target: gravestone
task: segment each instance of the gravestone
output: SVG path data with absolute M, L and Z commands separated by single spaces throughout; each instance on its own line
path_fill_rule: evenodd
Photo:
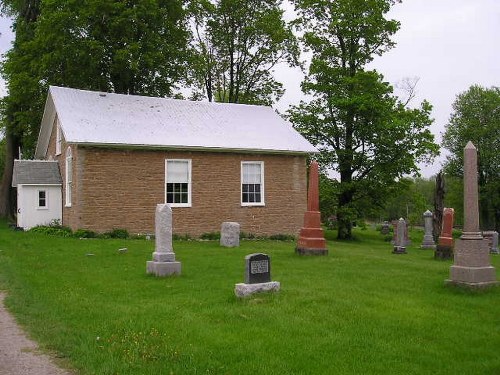
M 499 243 L 499 233 L 495 231 L 493 234 L 491 247 L 490 248 L 490 253 L 495 254 L 500 254 Z
M 491 254 L 499 254 L 500 252 L 499 248 L 498 247 L 498 240 L 499 236 L 498 232 L 494 231 L 483 231 L 483 236 L 488 240 L 488 244 L 490 251 Z
M 436 247 L 433 237 L 433 215 L 431 211 L 427 210 L 423 215 L 424 219 L 424 236 L 423 241 L 421 247 L 423 249 L 435 249 Z
M 388 223 L 388 221 L 384 221 L 384 223 L 382 225 L 381 230 L 381 234 L 384 235 L 388 235 L 390 231 L 389 221 Z
M 397 225 L 396 230 L 396 234 L 394 246 L 392 254 L 406 254 L 406 242 L 405 237 L 406 223 L 404 219 L 400 218 Z
M 227 247 L 238 247 L 239 245 L 240 237 L 239 239 L 240 233 L 240 224 L 236 222 L 223 222 L 221 226 L 220 246 Z
M 464 223 L 463 232 L 460 238 L 455 242 L 454 257 L 454 263 L 450 268 L 450 278 L 444 283 L 476 289 L 493 286 L 498 284 L 495 268 L 491 265 L 488 244 L 479 229 L 478 177 L 477 166 L 477 151 L 472 142 L 468 142 L 464 150 Z
M 239 283 L 235 285 L 235 293 L 237 297 L 244 297 L 258 292 L 277 291 L 280 289 L 280 283 L 275 281 L 271 281 L 271 264 L 269 256 L 267 254 L 259 253 L 253 253 L 255 254 L 250 254 L 245 257 L 245 283 Z
M 180 275 L 181 271 L 181 263 L 175 260 L 175 254 L 172 247 L 172 211 L 168 204 L 158 204 L 156 208 L 155 217 L 155 252 L 153 252 L 153 260 L 147 262 L 147 273 L 150 274 L 161 277 L 176 274 Z
M 328 251 L 325 240 L 323 230 L 321 227 L 321 214 L 319 210 L 319 167 L 317 162 L 313 161 L 310 166 L 309 173 L 308 199 L 307 204 L 307 210 L 304 215 L 304 226 L 301 228 L 296 248 L 296 253 L 303 255 L 327 255 Z
M 453 259 L 453 249 L 454 241 L 452 235 L 453 228 L 454 222 L 454 208 L 443 208 L 443 216 L 441 234 L 438 239 L 438 244 L 436 247 L 434 258 L 444 260 Z
M 399 220 L 393 220 L 391 223 L 393 227 L 393 239 L 391 240 L 391 244 L 395 245 L 400 242 L 398 230 L 398 226 L 401 219 Z M 411 241 L 409 240 L 408 227 L 408 222 L 406 222 L 403 218 L 404 222 L 404 231 L 403 235 L 404 241 L 403 243 L 405 247 L 406 246 L 410 245 Z

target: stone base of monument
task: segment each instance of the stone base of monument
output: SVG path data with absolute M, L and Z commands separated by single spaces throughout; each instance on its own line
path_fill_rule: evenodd
M 453 259 L 453 246 L 437 245 L 435 250 L 434 259 L 444 260 L 448 260 Z
M 408 253 L 406 251 L 406 247 L 400 246 L 394 246 L 392 253 L 395 254 L 404 254 Z
M 235 295 L 240 298 L 249 296 L 256 293 L 267 292 L 276 292 L 280 290 L 280 282 L 274 281 L 269 282 L 248 284 L 246 283 L 241 283 L 235 284 Z
M 181 262 L 175 261 L 167 262 L 151 261 L 147 261 L 147 273 L 156 275 L 154 276 L 162 277 L 172 275 L 174 274 L 179 275 L 181 274 Z
M 487 267 L 472 267 L 450 266 L 450 279 L 445 280 L 445 285 L 453 285 L 473 289 L 482 289 L 496 286 L 500 286 L 500 282 L 495 280 L 496 276 L 495 268 L 491 266 Z
M 436 249 L 436 246 L 432 236 L 429 236 L 425 235 L 421 247 L 421 249 Z
M 295 252 L 300 255 L 328 255 L 328 249 L 324 248 L 323 249 L 315 248 L 302 248 L 296 247 Z
M 450 267 L 450 278 L 444 282 L 448 284 L 473 288 L 483 288 L 498 285 L 496 278 L 496 272 L 494 267 L 490 265 L 489 252 L 487 240 L 482 239 L 482 237 L 475 239 L 466 239 L 457 239 L 455 246 L 455 264 Z
M 327 255 L 328 251 L 325 238 L 324 237 L 324 233 L 321 227 L 321 216 L 320 212 L 312 211 L 307 211 L 304 215 L 304 227 L 300 231 L 295 252 L 300 255 Z

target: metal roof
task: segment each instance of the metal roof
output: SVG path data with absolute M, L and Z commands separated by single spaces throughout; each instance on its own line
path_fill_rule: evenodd
M 17 187 L 17 185 L 62 185 L 62 180 L 57 161 L 27 160 L 14 160 L 12 187 Z
M 290 123 L 279 116 L 271 107 L 223 103 L 215 103 L 97 92 L 51 86 L 45 109 L 36 155 L 41 158 L 46 151 L 54 117 L 56 112 L 66 142 L 71 143 L 99 145 L 129 145 L 143 147 L 158 147 L 200 149 L 301 153 L 314 153 L 318 150 L 295 130 Z

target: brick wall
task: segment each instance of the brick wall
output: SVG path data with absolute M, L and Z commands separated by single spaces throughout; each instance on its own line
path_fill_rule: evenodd
M 55 126 L 49 145 L 48 154 L 59 160 L 63 182 L 63 223 L 74 230 L 82 228 L 102 232 L 117 228 L 127 229 L 131 233 L 154 233 L 154 216 L 156 204 L 165 202 L 165 159 L 192 159 L 192 207 L 173 207 L 173 233 L 197 236 L 207 232 L 219 231 L 222 221 L 235 221 L 240 223 L 242 231 L 259 235 L 284 234 L 296 235 L 302 225 L 303 215 L 306 209 L 307 189 L 305 156 L 259 154 L 243 154 L 219 152 L 187 152 L 175 151 L 110 149 L 71 145 L 73 157 L 73 198 L 71 207 L 65 207 L 65 154 L 68 146 L 63 140 L 61 156 L 55 156 Z M 265 207 L 241 207 L 241 161 L 264 161 Z

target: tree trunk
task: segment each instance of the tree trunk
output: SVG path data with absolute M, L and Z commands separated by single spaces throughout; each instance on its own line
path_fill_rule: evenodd
M 18 146 L 19 146 L 17 139 L 7 130 L 6 133 L 5 165 L 0 188 L 0 217 L 11 219 L 14 217 L 15 201 L 14 192 L 12 186 L 12 176 L 14 159 L 17 155 Z
M 352 202 L 354 196 L 354 192 L 350 184 L 352 181 L 352 173 L 349 168 L 344 168 L 341 172 L 341 186 L 347 186 L 342 189 L 339 196 L 337 213 L 338 231 L 337 239 L 345 240 L 346 239 L 352 239 L 352 226 L 353 216 L 350 210 L 350 205 Z
M 433 237 L 435 242 L 437 243 L 439 237 L 441 232 L 443 216 L 444 206 L 445 187 L 445 183 L 444 178 L 441 171 L 436 175 L 436 182 L 434 198 L 434 203 L 433 226 Z

